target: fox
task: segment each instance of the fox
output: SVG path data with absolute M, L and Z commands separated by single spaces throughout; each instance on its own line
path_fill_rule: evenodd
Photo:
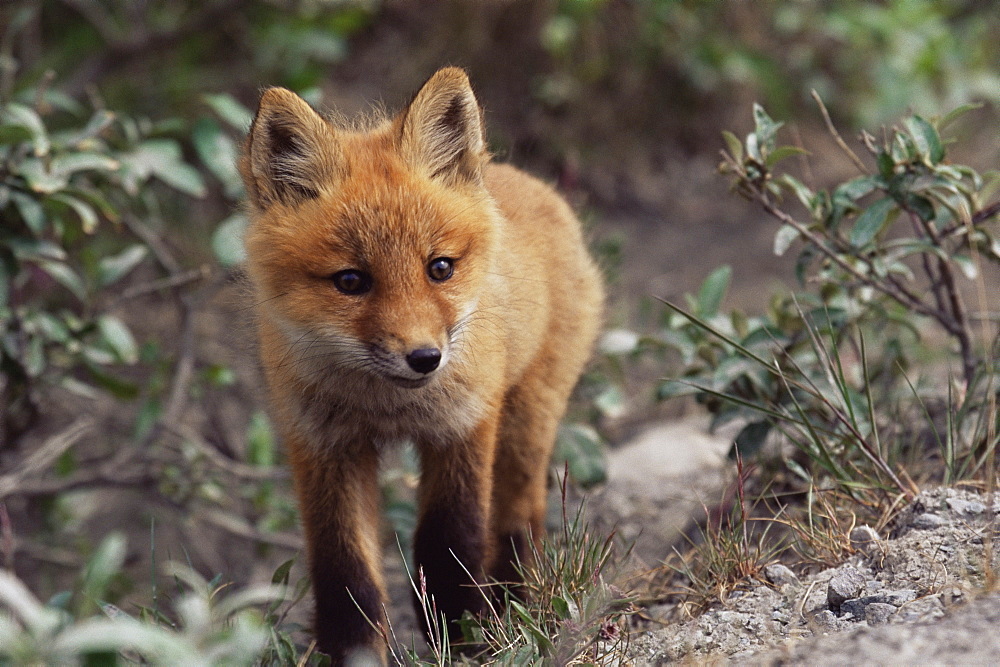
M 477 585 L 492 581 L 517 583 L 517 563 L 527 563 L 544 532 L 548 471 L 560 420 L 593 349 L 602 321 L 605 296 L 598 267 L 589 254 L 581 225 L 568 203 L 547 184 L 511 166 L 493 161 L 486 144 L 483 114 L 465 70 L 447 66 L 430 77 L 401 112 L 350 124 L 329 119 L 288 89 L 264 89 L 237 164 L 247 191 L 246 270 L 253 293 L 259 353 L 271 415 L 292 471 L 314 595 L 314 632 L 318 648 L 339 664 L 386 664 L 386 589 L 381 568 L 379 463 L 396 443 L 412 442 L 421 460 L 413 560 L 439 613 L 452 625 L 465 611 L 482 614 L 487 597 Z

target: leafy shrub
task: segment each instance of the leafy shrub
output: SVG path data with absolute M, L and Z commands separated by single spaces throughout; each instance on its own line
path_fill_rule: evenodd
M 759 317 L 719 313 L 730 275 L 728 267 L 715 270 L 685 309 L 670 303 L 663 331 L 647 344 L 679 351 L 685 367 L 681 377 L 660 386 L 661 399 L 692 393 L 711 410 L 715 425 L 737 417 L 747 420 L 733 447 L 746 457 L 755 454 L 772 431 L 780 431 L 803 455 L 785 461 L 795 477 L 811 486 L 829 479 L 850 496 L 885 506 L 885 491 L 910 496 L 915 487 L 899 466 L 926 461 L 924 442 L 935 444 L 941 470 L 914 465 L 908 468 L 913 475 L 936 475 L 947 480 L 990 473 L 998 441 L 996 353 L 983 347 L 991 334 L 986 323 L 977 335 L 966 299 L 975 287 L 982 293 L 982 262 L 1000 263 L 1000 238 L 994 223 L 1000 204 L 985 204 L 997 183 L 966 166 L 949 163 L 940 132 L 956 115 L 927 120 L 915 114 L 887 132 L 881 142 L 865 132 L 860 138 L 871 159 L 865 163 L 830 129 L 862 174 L 829 190 L 813 190 L 791 175 L 775 171 L 780 162 L 804 151 L 776 145 L 779 126 L 758 106 L 754 108 L 755 130 L 742 142 L 728 132 L 722 171 L 732 177 L 735 191 L 760 205 L 780 223 L 773 250 L 780 256 L 797 245 L 796 273 L 807 291 L 774 297 L 768 313 Z M 959 388 L 918 386 L 907 374 L 921 367 L 920 339 L 930 325 L 952 341 Z M 795 217 L 786 208 L 789 195 L 804 208 L 807 218 Z
M 111 298 L 111 292 L 155 254 L 142 227 L 160 206 L 150 182 L 156 180 L 176 191 L 195 198 L 205 193 L 201 175 L 183 160 L 179 142 L 163 134 L 163 126 L 99 109 L 89 112 L 64 97 L 43 88 L 20 95 L 36 104 L 11 100 L 0 107 L 0 303 L 0 403 L 6 407 L 0 415 L 0 441 L 7 441 L 28 426 L 39 405 L 45 387 L 56 385 L 89 397 L 99 387 L 121 397 L 134 396 L 138 390 L 113 371 L 117 364 L 135 364 L 140 351 L 126 323 L 114 312 L 123 297 Z
M 101 600 L 110 582 L 121 569 L 125 553 L 124 536 L 113 534 L 108 536 L 82 573 L 77 587 L 72 596 L 60 596 L 48 604 L 43 604 L 12 574 L 0 570 L 0 664 L 115 664 L 123 657 L 131 662 L 164 665 L 250 665 L 256 663 L 269 640 L 269 630 L 257 606 L 282 600 L 285 593 L 281 587 L 272 585 L 250 587 L 234 592 L 205 580 L 188 568 L 172 565 L 167 570 L 185 589 L 173 603 L 173 615 L 145 610 L 139 618 Z

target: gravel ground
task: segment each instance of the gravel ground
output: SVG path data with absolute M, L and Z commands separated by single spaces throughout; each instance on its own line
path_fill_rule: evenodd
M 1000 511 L 1000 499 L 992 500 L 974 490 L 942 488 L 923 491 L 881 536 L 868 527 L 857 527 L 850 536 L 858 552 L 839 567 L 801 576 L 781 564 L 765 569 L 766 581 L 742 590 L 693 619 L 654 629 L 635 629 L 632 634 L 628 662 L 637 665 L 655 665 L 678 662 L 754 664 L 997 664 L 1000 660 L 1000 593 L 988 592 L 986 548 L 990 548 L 993 572 L 1000 570 L 994 514 Z M 624 538 L 636 541 L 636 554 L 648 566 L 678 534 L 697 506 L 718 498 L 726 436 L 705 437 L 698 421 L 651 428 L 630 444 L 611 452 L 611 482 L 588 502 L 597 525 L 614 525 Z M 643 610 L 654 618 L 657 608 Z

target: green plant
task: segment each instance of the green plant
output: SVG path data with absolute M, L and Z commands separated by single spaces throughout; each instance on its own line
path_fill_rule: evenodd
M 183 161 L 181 147 L 156 124 L 98 109 L 88 115 L 83 108 L 42 86 L 0 103 L 0 291 L 0 435 L 0 442 L 6 442 L 28 427 L 39 407 L 45 387 L 55 385 L 92 398 L 97 387 L 123 398 L 134 397 L 139 390 L 113 370 L 116 365 L 137 363 L 140 350 L 128 326 L 119 315 L 120 299 L 109 295 L 156 253 L 139 221 L 154 216 L 160 205 L 153 179 L 188 196 L 200 197 L 205 190 L 199 173 Z
M 76 604 L 61 607 L 59 602 L 43 604 L 12 574 L 0 570 L 0 664 L 115 664 L 122 658 L 131 662 L 165 665 L 252 665 L 258 660 L 268 641 L 268 628 L 257 607 L 283 598 L 283 588 L 274 585 L 254 586 L 233 592 L 205 580 L 188 568 L 170 565 L 167 572 L 187 589 L 173 603 L 174 617 L 162 612 L 137 618 L 102 599 L 111 581 L 121 569 L 125 553 L 123 536 L 114 534 L 107 537 L 83 571 L 75 594 Z M 63 595 L 56 600 L 70 600 Z
M 615 568 L 620 559 L 613 551 L 613 535 L 602 539 L 592 534 L 584 518 L 584 503 L 580 504 L 572 518 L 566 515 L 566 476 L 563 480 L 563 519 L 561 531 L 556 535 L 543 537 L 539 547 L 533 545 L 529 562 L 517 564 L 522 583 L 512 587 L 502 582 L 494 582 L 481 588 L 488 607 L 480 619 L 467 615 L 462 620 L 463 641 L 457 645 L 465 649 L 463 659 L 472 664 L 517 665 L 532 664 L 587 664 L 606 665 L 623 664 L 628 643 L 627 617 L 634 612 L 630 596 L 611 582 L 617 574 Z M 447 629 L 436 612 L 433 598 L 428 596 L 419 577 L 413 588 L 423 607 L 427 626 L 433 629 L 430 635 L 431 661 L 423 662 L 413 650 L 393 655 L 399 664 L 452 664 L 452 653 Z
M 670 304 L 665 329 L 652 343 L 679 350 L 686 367 L 681 377 L 660 386 L 661 398 L 693 393 L 708 406 L 717 423 L 738 417 L 749 420 L 734 444 L 746 457 L 756 452 L 773 430 L 779 431 L 805 455 L 786 460 L 792 473 L 808 483 L 819 470 L 857 500 L 876 488 L 911 495 L 913 484 L 896 472 L 922 439 L 936 438 L 949 477 L 979 473 L 997 445 L 995 359 L 980 347 L 965 298 L 978 283 L 981 260 L 1000 261 L 1000 240 L 992 223 L 1000 206 L 986 204 L 997 179 L 945 160 L 945 143 L 938 132 L 955 114 L 931 121 L 912 115 L 880 141 L 865 133 L 861 138 L 873 161 L 870 168 L 830 129 L 862 174 L 827 191 L 811 189 L 790 174 L 774 171 L 781 161 L 803 152 L 801 148 L 776 145 L 777 124 L 758 106 L 754 107 L 755 129 L 743 143 L 729 132 L 722 170 L 733 177 L 735 191 L 759 204 L 781 223 L 775 237 L 775 254 L 782 255 L 798 242 L 797 276 L 811 291 L 775 298 L 765 317 L 718 313 L 731 274 L 726 267 L 711 274 L 686 310 Z M 920 335 L 931 324 L 954 341 L 962 386 L 942 414 L 962 417 L 963 425 L 943 429 L 930 409 L 927 388 L 912 384 L 907 374 L 917 363 Z M 785 210 L 786 193 L 799 200 L 809 216 L 803 221 Z M 901 427 L 926 418 L 923 436 Z

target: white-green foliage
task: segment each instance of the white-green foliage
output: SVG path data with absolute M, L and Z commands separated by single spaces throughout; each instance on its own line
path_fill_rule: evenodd
M 76 594 L 79 602 L 68 607 L 42 603 L 13 573 L 0 569 L 0 665 L 45 664 L 75 664 L 82 661 L 105 659 L 112 665 L 114 661 L 163 665 L 251 665 L 258 661 L 271 635 L 258 607 L 282 598 L 285 589 L 274 585 L 252 586 L 230 592 L 223 586 L 213 585 L 188 568 L 171 564 L 167 573 L 183 584 L 184 590 L 174 601 L 172 615 L 161 611 L 154 620 L 139 618 L 101 600 L 109 581 L 121 568 L 125 553 L 125 542 L 121 535 L 113 534 L 104 541 L 83 572 Z

